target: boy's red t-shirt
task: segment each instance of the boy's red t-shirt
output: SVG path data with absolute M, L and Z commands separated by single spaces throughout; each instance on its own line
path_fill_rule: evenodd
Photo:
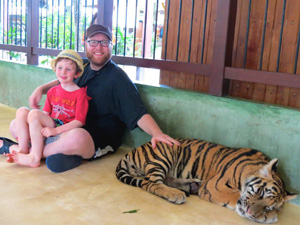
M 87 87 L 84 87 L 72 92 L 69 92 L 65 90 L 59 85 L 50 89 L 47 93 L 47 98 L 44 106 L 43 111 L 50 113 L 50 117 L 63 121 L 63 123 L 67 123 L 75 119 L 85 124 L 88 107 L 88 102 L 90 98 L 87 95 Z

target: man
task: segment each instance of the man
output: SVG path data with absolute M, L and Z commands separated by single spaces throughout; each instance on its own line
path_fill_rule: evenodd
M 169 136 L 163 133 L 150 114 L 148 114 L 142 102 L 135 86 L 128 77 L 126 73 L 121 69 L 111 60 L 113 44 L 112 43 L 112 34 L 109 28 L 98 24 L 94 24 L 87 29 L 85 35 L 85 43 L 86 55 L 89 61 L 86 61 L 83 75 L 74 82 L 80 87 L 87 86 L 87 95 L 92 98 L 89 102 L 89 108 L 85 128 L 77 128 L 53 137 L 47 139 L 43 154 L 46 159 L 46 163 L 49 169 L 54 172 L 62 172 L 73 168 L 81 164 L 82 158 L 87 159 L 92 159 L 100 157 L 110 152 L 114 152 L 120 147 L 123 135 L 126 127 L 132 130 L 138 126 L 147 133 L 152 136 L 151 143 L 155 149 L 157 142 L 164 142 L 170 145 L 177 144 L 181 144 Z M 39 108 L 39 103 L 43 94 L 46 94 L 51 87 L 58 85 L 58 81 L 54 80 L 35 89 L 29 99 L 29 103 L 32 108 Z M 0 144 L 3 143 L 0 149 L 2 155 L 5 149 L 16 148 L 16 143 L 2 137 Z M 14 123 L 11 124 L 11 133 L 16 137 L 16 127 Z

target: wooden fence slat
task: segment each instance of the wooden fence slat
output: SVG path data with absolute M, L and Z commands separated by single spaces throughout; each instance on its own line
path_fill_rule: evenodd
M 212 64 L 213 59 L 213 55 L 215 35 L 215 26 L 216 20 L 217 6 L 218 0 L 212 0 L 208 5 L 208 14 L 207 23 L 206 27 L 207 27 L 206 37 L 205 37 L 207 41 L 205 43 L 205 54 L 204 61 L 203 59 L 204 64 Z M 210 77 L 206 76 L 204 76 L 204 83 L 203 90 L 204 92 L 208 92 L 209 90 L 210 81 Z
M 262 69 L 263 71 L 267 71 L 269 70 L 271 51 L 272 47 L 273 33 L 273 28 L 275 20 L 276 5 L 276 1 L 269 1 L 268 8 L 267 17 L 267 21 L 265 35 L 265 43 L 263 55 L 262 64 Z M 276 95 L 277 87 L 276 85 L 266 85 L 265 90 L 265 92 L 264 101 L 268 103 L 275 103 L 276 99 Z
M 286 25 L 286 31 L 283 32 L 287 32 L 284 37 L 284 44 L 282 47 L 282 56 L 281 63 L 282 61 L 281 67 L 285 67 L 283 68 L 279 68 L 282 69 L 284 73 L 285 72 L 293 73 L 294 71 L 294 63 L 296 55 L 296 49 L 298 36 L 299 22 L 299 14 L 300 2 L 298 1 L 289 1 L 287 2 Z M 295 107 L 299 107 L 300 105 L 300 90 L 296 88 L 290 88 L 289 92 L 288 101 L 288 106 Z
M 250 23 L 249 40 L 247 60 L 246 64 L 246 68 L 253 69 L 259 69 L 260 64 L 261 52 L 263 40 L 262 41 L 263 35 L 264 22 L 265 12 L 266 0 L 254 0 L 252 4 Z M 253 89 L 251 98 L 256 101 L 262 101 L 264 100 L 265 88 L 265 84 L 256 83 L 252 83 Z
M 236 25 L 238 25 L 237 29 L 236 30 L 237 43 L 234 50 L 235 54 L 234 53 L 235 57 L 233 60 L 232 66 L 238 68 L 243 68 L 244 60 L 243 62 L 245 51 L 245 44 L 247 29 L 247 20 L 248 14 L 249 0 L 238 0 L 237 11 L 238 12 Z M 230 95 L 234 97 L 240 97 L 241 95 L 241 86 L 243 82 L 237 81 L 231 81 Z
M 191 62 L 201 63 L 201 52 L 203 47 L 202 45 L 203 39 L 203 35 L 202 35 L 204 23 L 205 0 L 198 0 L 200 1 L 195 1 L 194 10 L 193 30 L 192 37 L 192 41 Z M 205 76 L 203 75 L 195 75 L 195 81 L 193 89 L 199 91 L 204 91 L 204 80 Z

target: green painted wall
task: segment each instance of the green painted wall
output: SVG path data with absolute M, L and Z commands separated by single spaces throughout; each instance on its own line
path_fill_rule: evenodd
M 290 191 L 300 192 L 300 149 L 299 145 L 300 135 L 300 112 L 296 110 L 244 101 L 221 97 L 217 97 L 204 94 L 174 89 L 163 88 L 137 84 L 138 89 L 145 104 L 164 132 L 174 137 L 186 137 L 197 138 L 213 142 L 232 147 L 247 147 L 259 149 L 272 158 L 279 158 L 279 170 Z M 24 105 L 28 105 L 28 97 L 34 89 L 38 85 L 51 80 L 55 78 L 53 71 L 49 69 L 0 61 L 0 77 L 1 81 L 0 86 L 1 90 L 0 103 L 15 107 L 19 107 Z M 127 133 L 124 139 L 124 143 L 129 146 L 134 147 L 138 146 L 146 142 L 150 141 L 150 136 L 146 134 L 138 128 L 133 131 Z M 292 202 L 300 206 L 300 197 Z

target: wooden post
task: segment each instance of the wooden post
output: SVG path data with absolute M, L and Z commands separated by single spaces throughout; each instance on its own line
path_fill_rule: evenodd
M 215 30 L 215 36 L 213 54 L 213 59 L 211 71 L 210 82 L 209 93 L 213 95 L 220 96 L 227 93 L 229 86 L 228 81 L 225 81 L 224 77 L 225 65 L 231 65 L 232 57 L 232 52 L 234 32 L 236 12 L 237 0 L 219 0 L 217 6 L 217 14 Z
M 38 47 L 39 39 L 39 0 L 31 0 L 33 1 L 28 1 L 28 13 L 27 32 L 27 59 L 27 64 L 36 65 L 38 65 L 38 56 L 37 54 L 33 54 L 33 48 Z
M 101 24 L 110 27 L 112 30 L 112 25 L 113 7 L 113 1 L 111 0 L 98 0 L 98 6 L 97 18 L 100 18 L 97 20 L 97 24 Z

